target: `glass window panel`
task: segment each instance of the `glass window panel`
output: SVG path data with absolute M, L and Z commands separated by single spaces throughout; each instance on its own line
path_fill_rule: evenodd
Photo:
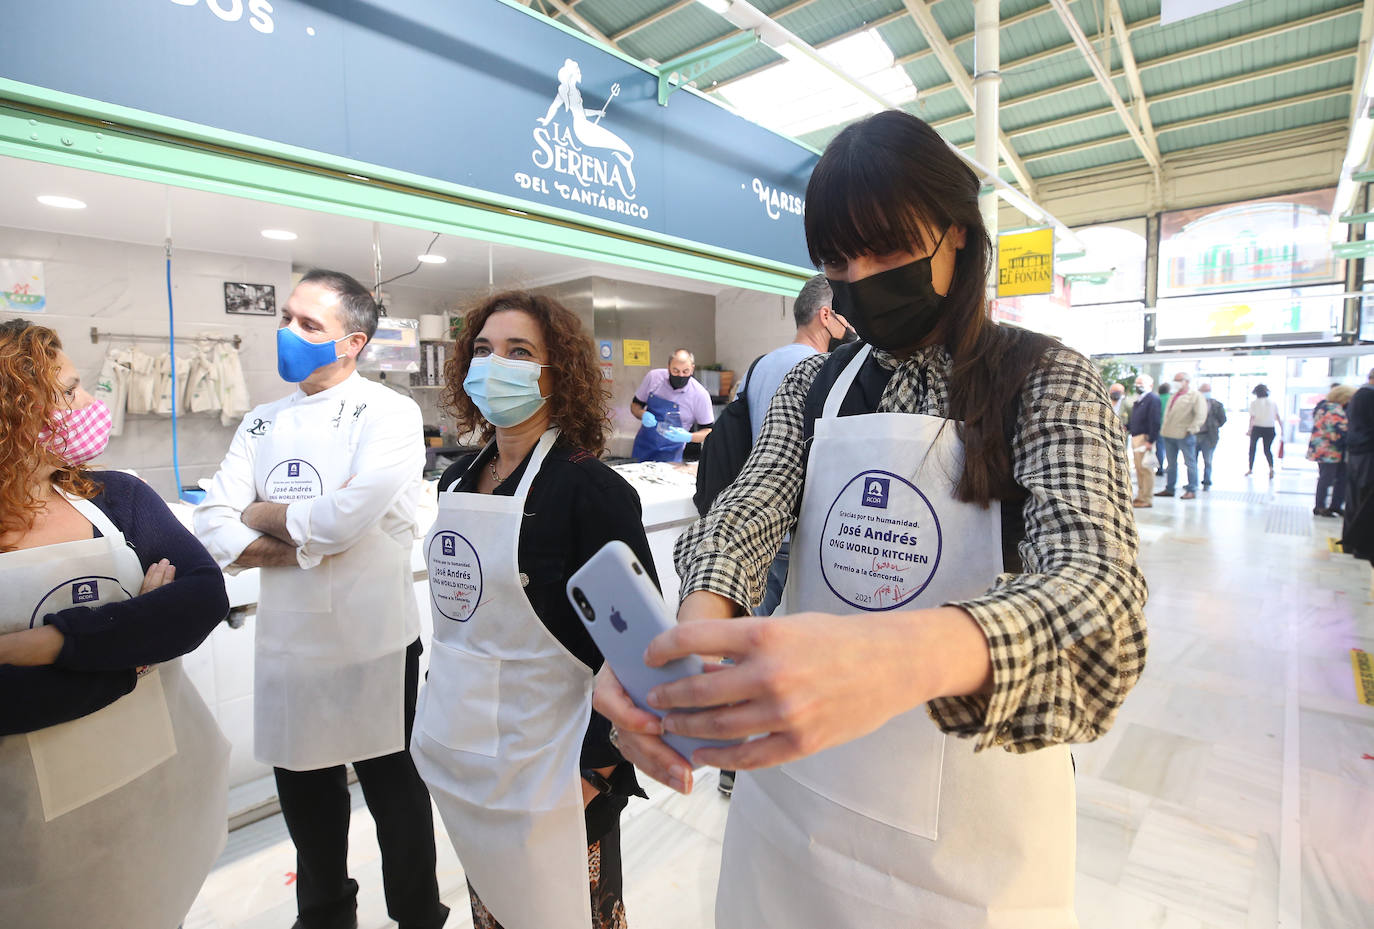
M 1070 283 L 1071 305 L 1077 306 L 1135 301 L 1143 301 L 1145 296 L 1147 244 L 1145 218 L 1136 218 L 1107 223 L 1076 227 L 1072 229 L 1085 248 L 1085 255 L 1057 262 L 1056 272 L 1064 275 Z
M 1329 239 L 1330 212 L 1334 196 L 1334 188 L 1230 204 L 1161 213 L 1158 298 L 1273 288 L 1343 280 L 1344 263 L 1333 256 Z

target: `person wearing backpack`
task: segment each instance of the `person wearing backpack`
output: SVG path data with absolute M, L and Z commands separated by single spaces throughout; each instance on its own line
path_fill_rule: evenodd
M 746 397 L 751 422 L 751 446 L 757 440 L 770 403 L 783 379 L 799 361 L 814 354 L 832 351 L 840 345 L 856 340 L 857 335 L 844 318 L 835 313 L 831 305 L 832 295 L 828 281 L 822 273 L 809 280 L 795 299 L 793 307 L 796 336 L 793 341 L 766 354 L 757 361 L 752 374 L 740 386 L 738 395 Z M 754 615 L 769 616 L 778 605 L 787 574 L 789 542 L 785 540 L 770 569 L 764 600 L 754 610 Z
M 805 284 L 794 301 L 793 310 L 796 334 L 793 341 L 762 356 L 753 363 L 737 391 L 736 402 L 742 402 L 747 411 L 750 434 L 747 450 L 741 443 L 733 461 L 727 463 L 730 482 L 737 475 L 757 439 L 771 400 L 782 380 L 798 362 L 815 354 L 832 351 L 839 346 L 857 339 L 857 335 L 844 318 L 835 313 L 831 306 L 832 292 L 825 275 L 817 274 Z M 770 616 L 778 606 L 787 576 L 790 542 L 788 537 L 783 542 L 770 567 L 763 601 L 752 610 L 756 616 Z M 729 797 L 733 789 L 734 771 L 722 770 L 718 784 L 721 792 Z M 724 486 L 715 488 L 710 500 L 698 501 L 702 510 L 709 510 L 710 504 Z M 715 452 L 714 446 L 703 447 L 703 460 Z

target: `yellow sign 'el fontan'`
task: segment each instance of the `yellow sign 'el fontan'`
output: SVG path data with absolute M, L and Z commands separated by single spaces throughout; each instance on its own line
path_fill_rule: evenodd
M 1351 659 L 1354 676 L 1357 700 L 1364 705 L 1374 706 L 1374 664 L 1370 654 L 1360 649 L 1351 649 Z
M 650 342 L 646 340 L 635 340 L 627 339 L 622 342 L 624 363 L 627 366 L 648 366 L 650 362 Z
M 1054 228 L 1046 228 L 1002 235 L 998 239 L 998 276 L 997 297 L 1005 297 L 1053 293 L 1054 280 Z

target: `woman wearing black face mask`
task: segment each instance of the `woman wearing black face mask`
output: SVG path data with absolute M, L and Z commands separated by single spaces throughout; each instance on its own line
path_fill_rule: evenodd
M 655 665 L 689 653 L 728 656 L 734 665 L 658 688 L 649 702 L 671 712 L 662 722 L 633 706 L 609 671 L 599 677 L 596 705 L 618 728 L 620 749 L 642 770 L 681 789 L 689 786 L 691 767 L 656 737 L 660 731 L 748 740 L 734 747 L 697 751 L 693 762 L 749 771 L 737 781 L 725 841 L 715 923 L 720 927 L 1073 927 L 1074 797 L 1068 743 L 1101 737 L 1144 666 L 1144 586 L 1117 423 L 1094 365 L 1050 339 L 992 324 L 985 305 L 990 243 L 978 209 L 979 180 L 927 124 L 902 112 L 884 112 L 848 127 L 829 144 L 808 184 L 805 219 L 809 250 L 832 283 L 835 305 L 864 340 L 798 364 L 776 393 L 749 461 L 709 514 L 680 538 L 675 557 L 683 593 L 678 626 L 652 643 L 646 660 Z M 787 530 L 793 531 L 791 568 L 780 614 L 771 620 L 740 618 L 761 595 L 768 564 Z

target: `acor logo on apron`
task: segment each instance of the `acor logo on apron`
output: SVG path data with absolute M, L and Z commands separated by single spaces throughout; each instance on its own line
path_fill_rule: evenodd
M 440 531 L 433 536 L 427 556 L 429 568 L 431 597 L 435 608 L 445 618 L 459 622 L 468 622 L 480 602 L 483 584 L 481 564 L 475 548 L 463 535 L 450 531 Z
M 871 611 L 897 608 L 916 598 L 929 584 L 939 566 L 942 543 L 940 521 L 930 501 L 915 485 L 896 474 L 883 471 L 866 471 L 847 481 L 828 511 L 821 535 L 820 550 L 822 575 L 831 591 L 848 605 Z
M 113 577 L 89 575 L 70 579 L 59 584 L 43 596 L 31 614 L 28 628 L 32 628 L 41 623 L 43 617 L 77 605 L 101 602 L 100 589 L 101 581 L 110 586 L 106 590 L 122 590 L 122 596 L 115 595 L 113 599 L 129 599 L 132 595 L 120 585 L 118 579 Z
M 300 459 L 291 459 L 278 463 L 269 473 L 264 483 L 265 499 L 275 503 L 288 503 L 296 501 L 313 499 L 322 495 L 324 491 L 323 481 L 318 470 L 308 462 Z

